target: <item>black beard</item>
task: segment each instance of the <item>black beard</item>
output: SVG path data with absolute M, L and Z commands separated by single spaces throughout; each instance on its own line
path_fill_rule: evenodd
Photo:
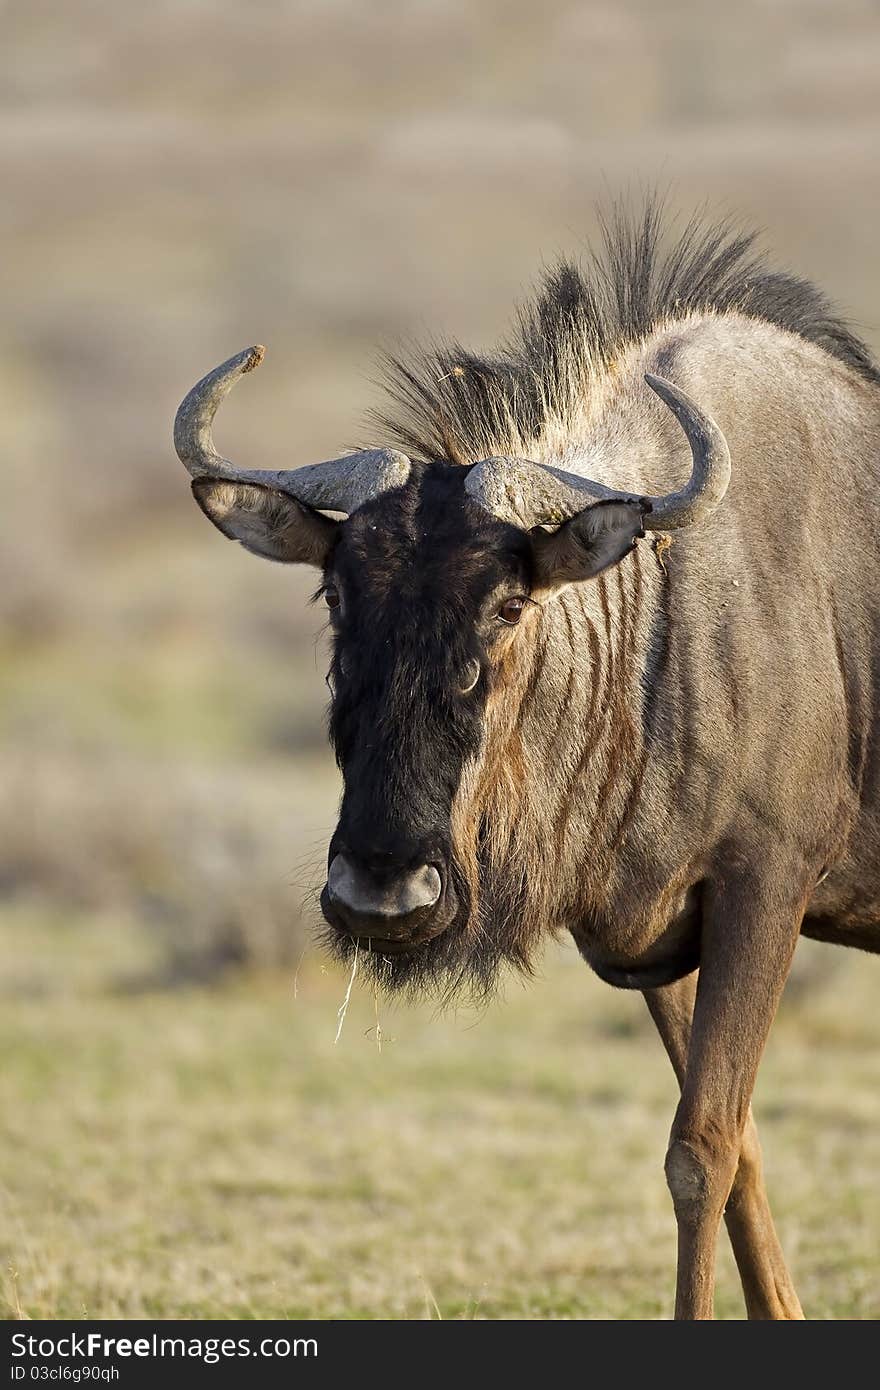
M 367 980 L 388 995 L 431 1000 L 442 1008 L 457 1003 L 479 1006 L 488 1002 L 496 992 L 504 969 L 510 968 L 527 977 L 533 973 L 531 962 L 517 949 L 518 943 L 506 940 L 503 932 L 496 934 L 485 928 L 474 930 L 455 923 L 438 936 L 407 951 L 385 954 L 370 949 L 354 937 L 326 924 L 319 931 L 319 944 L 336 960 L 351 970 L 357 951 L 357 972 L 365 971 Z

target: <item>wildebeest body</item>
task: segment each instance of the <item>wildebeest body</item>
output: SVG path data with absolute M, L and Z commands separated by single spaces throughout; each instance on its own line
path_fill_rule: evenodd
M 592 754 L 578 773 L 591 790 L 551 823 L 566 845 L 554 859 L 572 867 L 560 915 L 598 972 L 615 983 L 656 984 L 695 964 L 699 951 L 698 886 L 708 877 L 738 872 L 754 856 L 771 852 L 812 885 L 803 931 L 871 949 L 880 948 L 880 605 L 880 390 L 812 344 L 755 321 L 707 318 L 663 332 L 621 368 L 631 380 L 589 441 L 590 473 L 603 481 L 645 492 L 676 486 L 686 466 L 675 423 L 644 405 L 643 368 L 668 374 L 704 404 L 725 432 L 735 464 L 724 505 L 702 527 L 682 533 L 659 558 L 647 539 L 609 575 L 559 595 L 553 616 L 559 649 L 566 652 L 570 622 L 584 679 L 565 712 L 574 744 Z M 546 664 L 522 732 L 542 787 L 542 808 L 571 802 L 570 753 L 560 759 L 557 726 L 545 713 L 555 708 L 566 662 Z
M 588 280 L 570 265 L 552 272 L 509 343 L 491 357 L 452 347 L 386 362 L 393 405 L 380 424 L 413 458 L 383 446 L 289 473 L 247 473 L 214 453 L 209 425 L 221 397 L 262 355 L 253 349 L 208 374 L 180 407 L 175 438 L 200 506 L 219 528 L 262 556 L 318 565 L 333 630 L 330 733 L 345 782 L 322 901 L 331 947 L 346 960 L 359 950 L 383 985 L 453 991 L 467 981 L 486 989 L 503 961 L 527 969 L 547 933 L 570 931 L 591 967 L 609 983 L 642 990 L 682 1087 L 665 1165 L 679 1229 L 677 1317 L 711 1317 L 716 1229 L 725 1216 L 752 1318 L 802 1316 L 768 1208 L 749 1096 L 799 933 L 880 952 L 880 375 L 867 350 L 808 283 L 767 269 L 745 237 L 692 223 L 664 255 L 656 208 L 638 222 L 616 221 Z

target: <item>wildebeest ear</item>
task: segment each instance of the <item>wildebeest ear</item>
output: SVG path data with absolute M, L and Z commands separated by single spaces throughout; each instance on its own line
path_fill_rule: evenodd
M 341 524 L 324 516 L 283 493 L 267 486 L 207 478 L 195 480 L 192 486 L 193 495 L 201 510 L 225 535 L 240 542 L 245 548 L 264 558 L 285 563 L 307 563 L 322 568 Z
M 623 502 L 610 500 L 597 502 L 564 523 L 553 533 L 535 527 L 531 532 L 535 566 L 534 587 L 551 593 L 569 584 L 591 579 L 618 562 L 633 548 L 637 539 L 644 535 L 644 521 L 649 508 L 639 501 Z

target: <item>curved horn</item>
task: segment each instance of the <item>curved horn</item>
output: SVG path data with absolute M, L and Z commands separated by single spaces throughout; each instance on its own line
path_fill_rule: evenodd
M 717 424 L 682 390 L 664 378 L 647 372 L 644 380 L 674 414 L 687 438 L 692 452 L 693 465 L 691 477 L 685 487 L 679 491 L 648 499 L 651 503 L 650 530 L 673 530 L 693 525 L 707 518 L 722 501 L 727 491 L 731 474 L 731 459 L 726 439 Z
M 537 525 L 558 525 L 598 500 L 638 501 L 650 512 L 645 528 L 659 532 L 693 525 L 709 516 L 723 499 L 730 480 L 731 465 L 728 447 L 720 428 L 682 390 L 663 378 L 646 373 L 645 382 L 675 414 L 690 443 L 693 460 L 692 476 L 682 490 L 653 498 L 614 489 L 580 475 L 518 459 L 487 459 L 472 467 L 465 482 L 466 492 L 488 512 L 524 529 Z
M 472 467 L 465 480 L 465 492 L 486 511 L 526 531 L 536 525 L 558 526 L 596 501 L 608 499 L 640 500 L 631 494 L 625 494 L 581 476 L 523 459 L 499 457 L 483 460 Z
M 179 407 L 174 422 L 174 444 L 178 456 L 193 478 L 212 477 L 273 487 L 318 510 L 327 510 L 350 514 L 364 503 L 393 488 L 404 486 L 410 474 L 410 461 L 404 454 L 388 449 L 357 451 L 336 459 L 291 470 L 242 470 L 216 452 L 212 436 L 212 422 L 219 406 L 234 384 L 244 375 L 261 364 L 266 348 L 255 346 L 238 354 L 211 371 L 192 388 Z
M 187 395 L 179 407 L 174 422 L 174 443 L 178 457 L 194 478 L 206 476 L 236 477 L 238 472 L 235 466 L 218 454 L 214 446 L 212 434 L 213 419 L 220 404 L 240 377 L 258 367 L 264 359 L 265 347 L 258 345 L 244 351 L 229 359 L 202 378 Z

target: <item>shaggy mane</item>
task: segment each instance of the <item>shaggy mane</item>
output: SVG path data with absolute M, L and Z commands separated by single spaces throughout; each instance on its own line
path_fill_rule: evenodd
M 585 269 L 564 260 L 545 274 L 534 299 L 519 310 L 514 331 L 493 355 L 478 355 L 455 343 L 384 356 L 382 385 L 390 400 L 389 408 L 373 413 L 372 421 L 413 456 L 467 464 L 492 455 L 535 455 L 544 439 L 575 428 L 583 413 L 585 396 L 625 349 L 639 342 L 664 322 L 698 312 L 734 312 L 769 322 L 816 344 L 871 382 L 880 384 L 880 372 L 867 347 L 837 314 L 825 296 L 807 280 L 771 268 L 755 247 L 757 232 L 739 230 L 729 220 L 713 224 L 697 214 L 675 238 L 670 235 L 661 201 L 650 199 L 639 215 L 618 207 L 600 220 L 601 246 L 591 253 Z

